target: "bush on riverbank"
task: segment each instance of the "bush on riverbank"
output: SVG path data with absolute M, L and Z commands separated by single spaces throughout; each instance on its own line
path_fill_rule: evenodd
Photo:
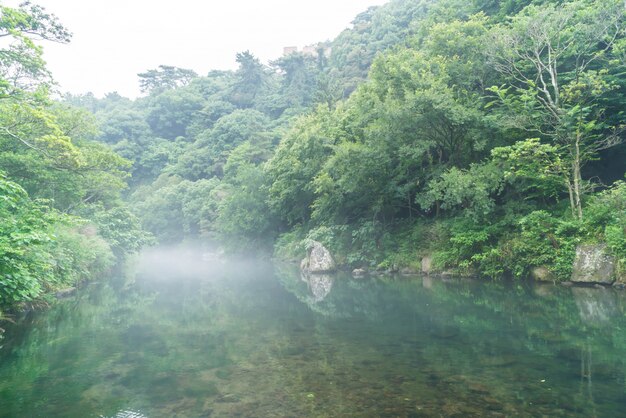
M 624 271 L 626 264 L 626 182 L 617 182 L 614 186 L 592 197 L 585 207 L 585 217 L 583 221 L 573 220 L 566 211 L 561 215 L 543 210 L 535 210 L 523 215 L 507 213 L 506 209 L 488 221 L 477 223 L 472 217 L 462 216 L 432 220 L 422 219 L 410 222 L 406 221 L 385 227 L 379 225 L 379 230 L 342 226 L 318 227 L 307 232 L 305 228 L 297 228 L 280 236 L 275 247 L 275 257 L 283 259 L 298 259 L 304 252 L 306 241 L 312 239 L 319 240 L 331 250 L 338 261 L 347 268 L 364 267 L 370 269 L 407 269 L 419 272 L 422 256 L 432 256 L 434 271 L 453 271 L 457 273 L 482 276 L 496 279 L 507 277 L 518 279 L 528 277 L 536 266 L 546 268 L 556 281 L 570 280 L 577 245 L 588 243 L 606 243 L 610 252 L 617 260 L 618 273 Z
M 114 258 L 109 244 L 96 234 L 95 228 L 88 226 L 84 220 L 65 215 L 49 207 L 42 201 L 32 201 L 22 187 L 0 175 L 0 219 L 4 220 L 0 224 L 0 309 L 4 309 L 32 301 L 46 293 L 65 287 L 73 286 L 83 280 L 94 278 L 108 271 L 114 265 Z

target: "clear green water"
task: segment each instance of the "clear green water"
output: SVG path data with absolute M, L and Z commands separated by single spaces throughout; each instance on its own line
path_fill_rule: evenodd
M 294 269 L 249 263 L 227 266 L 199 260 L 195 255 L 156 253 L 145 258 L 128 278 L 93 284 L 46 311 L 28 315 L 7 328 L 0 351 L 0 417 L 440 417 L 503 416 L 520 417 L 626 417 L 626 293 L 605 289 L 518 285 L 454 280 L 385 278 L 354 280 L 347 277 L 320 277 L 305 283 Z

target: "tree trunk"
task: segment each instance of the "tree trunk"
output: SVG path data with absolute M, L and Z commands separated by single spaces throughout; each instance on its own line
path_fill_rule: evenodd
M 572 212 L 572 217 L 576 218 L 576 209 L 575 204 L 574 193 L 572 183 L 570 178 L 566 176 L 565 181 L 565 183 L 567 187 L 569 196 L 571 212 Z
M 579 221 L 582 221 L 583 217 L 582 206 L 582 201 L 581 197 L 582 193 L 581 189 L 582 185 L 581 172 L 580 141 L 580 132 L 577 132 L 576 136 L 575 147 L 575 151 L 573 165 L 572 170 L 575 205 L 576 209 L 576 214 Z

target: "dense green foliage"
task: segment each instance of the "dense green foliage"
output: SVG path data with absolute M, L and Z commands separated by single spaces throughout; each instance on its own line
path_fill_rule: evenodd
M 139 223 L 162 243 L 202 239 L 241 252 L 271 252 L 284 258 L 299 258 L 308 239 L 324 242 L 344 265 L 384 269 L 419 268 L 421 257 L 431 255 L 436 268 L 493 276 L 525 277 L 535 267 L 545 267 L 558 279 L 568 278 L 577 244 L 605 241 L 623 270 L 626 259 L 626 214 L 624 210 L 624 129 L 623 96 L 626 41 L 623 4 L 615 0 L 529 1 L 394 0 L 361 13 L 336 39 L 264 64 L 249 50 L 236 54 L 237 71 L 213 71 L 201 76 L 190 70 L 166 65 L 138 74 L 144 96 L 132 101 L 112 92 L 99 100 L 90 94 L 67 97 L 55 104 L 47 96 L 50 84 L 36 40 L 68 41 L 69 34 L 54 17 L 29 4 L 20 9 L 2 8 L 0 31 L 14 40 L 1 54 L 0 164 L 5 184 L 29 204 L 14 212 L 16 230 L 37 233 L 37 249 L 64 248 L 65 254 L 80 254 L 78 240 L 96 238 L 79 225 L 91 225 L 117 256 L 137 250 L 147 238 L 138 230 Z M 109 259 L 81 254 L 65 267 L 70 278 L 87 265 Z M 31 282 L 43 258 L 21 260 L 27 270 L 21 284 Z M 38 295 L 41 283 L 25 289 L 22 300 Z
M 93 115 L 83 109 L 53 102 L 48 94 L 53 84 L 42 59 L 42 50 L 37 41 L 67 42 L 71 36 L 55 17 L 40 7 L 26 2 L 18 8 L 0 6 L 0 36 L 6 41 L 0 51 L 0 261 L 0 310 L 36 300 L 47 292 L 70 286 L 105 273 L 115 264 L 114 253 L 121 256 L 136 250 L 148 237 L 140 228 L 139 221 L 124 207 L 120 193 L 127 185 L 129 162 L 115 153 L 107 146 L 92 140 L 98 131 Z
M 565 2 L 515 1 L 395 0 L 360 14 L 336 40 L 318 45 L 316 53 L 290 53 L 265 66 L 249 50 L 236 55 L 239 68 L 233 72 L 211 72 L 201 77 L 188 70 L 165 66 L 138 75 L 147 96 L 131 102 L 114 94 L 98 100 L 91 96 L 69 97 L 65 101 L 89 108 L 104 128 L 95 138 L 110 144 L 133 163 L 130 200 L 144 226 L 164 242 L 204 238 L 241 251 L 273 249 L 280 257 L 299 257 L 308 238 L 327 243 L 341 262 L 353 266 L 392 268 L 406 266 L 418 268 L 422 256 L 433 255 L 436 267 L 492 276 L 526 277 L 533 267 L 545 266 L 559 279 L 568 277 L 577 243 L 606 241 L 616 257 L 624 259 L 622 184 L 609 185 L 624 176 L 622 93 L 624 78 L 624 11 L 622 3 L 611 0 L 578 0 Z

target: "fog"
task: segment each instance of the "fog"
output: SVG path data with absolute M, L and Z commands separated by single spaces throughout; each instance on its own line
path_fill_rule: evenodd
M 354 17 L 371 6 L 384 4 L 388 0 L 345 0 L 339 1 L 323 0 L 299 2 L 280 0 L 251 1 L 247 0 L 201 2 L 186 0 L 171 2 L 104 0 L 77 2 L 73 0 L 47 0 L 33 2 L 44 6 L 47 11 L 56 15 L 74 35 L 69 45 L 44 43 L 44 56 L 53 75 L 60 85 L 61 90 L 77 94 L 90 91 L 99 96 L 114 90 L 127 97 L 136 97 L 139 93 L 136 74 L 163 65 L 170 65 L 192 69 L 202 75 L 213 69 L 223 70 L 236 68 L 235 53 L 249 50 L 265 62 L 280 57 L 285 46 L 302 46 L 332 39 L 349 26 Z M 16 7 L 22 0 L 5 1 L 7 6 Z
M 241 274 L 266 273 L 272 270 L 271 264 L 257 258 L 241 256 L 225 255 L 220 250 L 204 247 L 199 244 L 187 244 L 172 246 L 162 246 L 145 249 L 138 255 L 138 259 L 133 267 L 138 276 L 148 280 L 174 280 L 179 281 L 194 280 L 217 279 L 224 278 L 231 274 Z

